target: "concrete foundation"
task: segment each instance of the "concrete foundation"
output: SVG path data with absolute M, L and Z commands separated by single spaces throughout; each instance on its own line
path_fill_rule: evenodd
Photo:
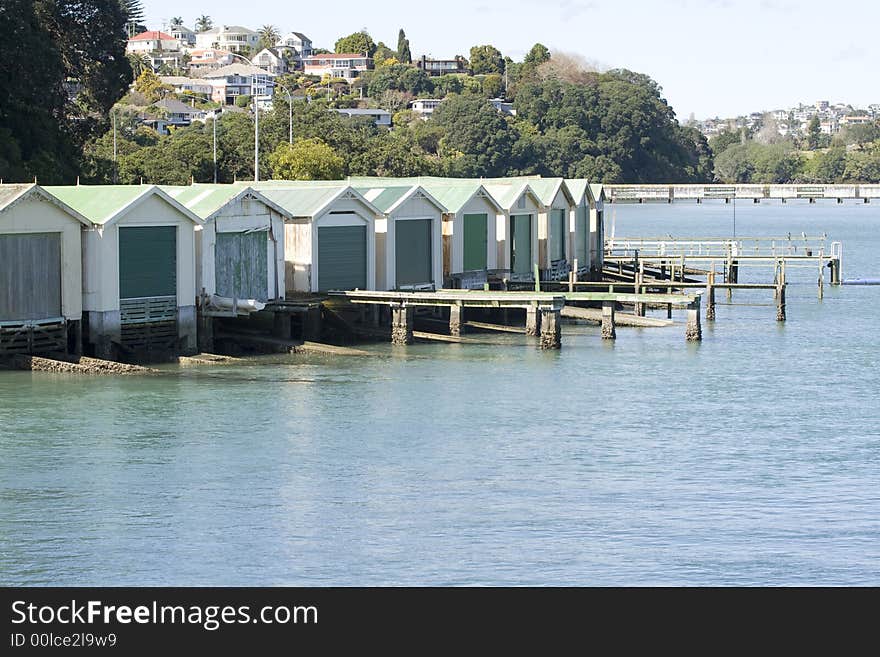
M 322 330 L 322 315 L 320 306 L 316 306 L 308 309 L 303 316 L 303 340 L 308 341 L 320 341 Z
M 602 314 L 601 335 L 603 339 L 616 339 L 616 331 L 614 315 L 615 315 L 615 309 L 614 302 L 607 301 L 602 304 Z
M 561 348 L 561 331 L 560 310 L 550 309 L 545 309 L 541 311 L 541 321 L 540 344 L 540 349 L 557 349 Z
M 414 308 L 410 306 L 406 306 L 402 304 L 395 304 L 391 306 L 392 326 L 391 342 L 395 345 L 408 345 L 413 343 L 413 328 Z
M 690 342 L 693 341 L 702 341 L 702 335 L 700 319 L 700 305 L 698 300 L 688 306 L 687 311 L 686 340 Z
M 538 307 L 531 307 L 526 309 L 526 335 L 533 336 L 537 336 L 540 334 L 541 326 L 541 315 L 537 308 Z
M 198 352 L 197 310 L 195 305 L 190 306 L 182 306 L 178 308 L 178 342 L 181 355 L 194 355 Z
M 464 312 L 462 306 L 458 305 L 454 305 L 450 307 L 449 332 L 451 336 L 460 336 L 462 332 L 462 325 Z
M 213 353 L 215 349 L 214 340 L 214 318 L 200 314 L 198 318 L 198 337 L 199 351 L 203 353 Z
M 273 316 L 273 337 L 274 337 L 284 340 L 290 340 L 292 336 L 291 319 L 291 314 L 284 312 L 275 312 Z

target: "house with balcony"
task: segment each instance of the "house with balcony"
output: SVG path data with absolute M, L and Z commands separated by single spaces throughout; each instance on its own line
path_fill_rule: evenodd
M 213 87 L 209 81 L 199 78 L 195 78 L 183 76 L 160 76 L 160 80 L 163 84 L 171 86 L 174 89 L 175 93 L 198 96 L 202 96 L 206 98 L 210 98 L 213 91 Z
M 350 82 L 358 78 L 363 72 L 373 68 L 373 59 L 365 55 L 359 54 L 322 54 L 305 57 L 303 69 L 306 74 L 321 77 L 328 75 L 332 78 L 340 78 Z
M 236 59 L 229 51 L 218 49 L 197 49 L 189 51 L 190 60 L 188 65 L 191 75 L 201 75 L 208 71 L 215 70 L 233 63 Z
M 260 68 L 242 63 L 235 63 L 206 73 L 202 78 L 211 84 L 213 88 L 212 97 L 213 101 L 228 105 L 234 104 L 237 96 L 242 95 L 261 97 L 272 96 L 274 85 L 273 81 L 274 75 Z
M 287 57 L 288 61 L 298 69 L 302 68 L 304 59 L 311 56 L 313 53 L 312 41 L 304 34 L 297 32 L 290 32 L 279 40 L 276 45 L 276 49 L 281 53 Z
M 259 35 L 256 31 L 240 26 L 227 26 L 223 25 L 195 34 L 197 49 L 220 49 L 240 53 L 256 47 L 259 41 Z
M 251 60 L 256 66 L 274 75 L 282 75 L 290 71 L 284 55 L 279 49 L 273 48 L 265 48 L 258 53 Z
M 418 99 L 410 102 L 410 109 L 417 114 L 423 119 L 427 120 L 432 115 L 434 111 L 443 101 L 443 99 Z
M 392 114 L 388 110 L 380 109 L 343 108 L 331 110 L 350 118 L 355 117 L 367 117 L 373 120 L 376 126 L 390 127 L 392 124 Z
M 159 111 L 154 115 L 146 117 L 141 122 L 153 128 L 160 134 L 167 135 L 174 129 L 189 126 L 194 121 L 204 121 L 206 117 L 206 112 L 186 104 L 174 98 L 165 98 L 153 104 Z
M 160 31 L 147 31 L 134 36 L 127 41 L 126 53 L 149 53 L 165 51 L 168 52 L 181 52 L 180 42 L 171 35 Z
M 195 47 L 196 41 L 196 33 L 187 27 L 182 25 L 170 27 L 169 32 L 172 37 L 180 43 L 183 48 L 190 48 Z
M 463 57 L 457 56 L 452 59 L 431 59 L 424 55 L 416 63 L 417 67 L 424 71 L 428 75 L 434 77 L 450 74 L 465 74 L 470 75 L 470 70 L 468 69 L 467 62 Z

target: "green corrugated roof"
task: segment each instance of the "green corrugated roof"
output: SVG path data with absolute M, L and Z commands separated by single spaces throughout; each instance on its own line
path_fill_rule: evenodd
M 565 181 L 576 202 L 579 203 L 589 186 L 587 179 L 565 179 Z
M 47 186 L 43 188 L 49 193 L 79 212 L 93 223 L 102 225 L 111 219 L 140 196 L 150 190 L 153 186 L 129 185 L 96 185 L 94 186 Z
M 0 212 L 8 205 L 27 192 L 30 188 L 35 186 L 34 183 L 28 183 L 24 184 L 0 184 Z
M 311 217 L 321 211 L 331 200 L 342 192 L 349 185 L 336 182 L 335 185 L 312 185 L 308 186 L 292 185 L 285 186 L 277 185 L 265 185 L 261 182 L 251 185 L 271 201 L 287 211 L 293 216 L 302 217 Z
M 200 184 L 189 186 L 161 186 L 161 188 L 173 198 L 185 206 L 203 219 L 206 219 L 242 192 L 242 187 L 238 185 L 220 184 Z
M 604 188 L 602 184 L 590 184 L 589 186 L 593 194 L 594 199 L 599 200 L 603 196 L 604 192 Z
M 363 186 L 358 186 L 354 186 L 354 188 L 381 211 L 385 214 L 402 198 L 412 191 L 413 186 L 383 186 L 379 185 Z
M 511 181 L 505 184 L 493 182 L 489 183 L 484 183 L 484 186 L 492 197 L 506 210 L 510 210 L 525 188 L 529 183 L 522 181 Z M 513 184 L 516 182 L 520 184 Z

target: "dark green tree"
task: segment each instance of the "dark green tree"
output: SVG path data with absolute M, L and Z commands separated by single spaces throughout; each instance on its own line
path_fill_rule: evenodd
M 476 75 L 493 73 L 504 74 L 505 61 L 500 51 L 490 45 L 481 45 L 470 48 L 470 64 L 472 72 Z
M 809 150 L 815 150 L 819 148 L 821 136 L 821 126 L 820 121 L 817 115 L 813 115 L 807 126 L 807 145 Z
M 454 177 L 501 176 L 506 174 L 509 168 L 516 134 L 502 115 L 481 96 L 466 94 L 449 96 L 434 112 L 431 121 L 445 131 L 440 146 L 446 174 Z
M 373 57 L 377 47 L 369 34 L 365 31 L 360 31 L 338 39 L 335 44 L 335 52 L 341 54 L 365 54 L 370 57 Z
M 547 47 L 540 43 L 536 43 L 525 56 L 523 63 L 532 66 L 537 66 L 545 62 L 550 60 L 551 56 L 550 52 Z
M 406 37 L 404 30 L 401 28 L 399 31 L 397 47 L 397 58 L 401 63 L 410 64 L 412 60 L 409 41 Z

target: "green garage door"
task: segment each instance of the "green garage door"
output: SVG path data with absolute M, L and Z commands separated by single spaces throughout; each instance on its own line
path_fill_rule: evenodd
M 525 274 L 532 272 L 531 237 L 531 215 L 512 215 L 510 218 L 510 246 L 511 268 L 514 273 Z
M 485 270 L 487 266 L 488 215 L 484 214 L 464 214 L 463 219 L 463 271 Z
M 589 237 L 588 210 L 587 206 L 583 205 L 577 208 L 576 215 L 576 251 L 575 255 L 579 260 L 579 267 L 586 267 L 589 262 Z
M 336 290 L 367 289 L 367 257 L 366 226 L 335 226 L 319 227 L 318 232 L 318 290 Z
M 267 231 L 255 231 L 250 233 L 224 232 L 217 234 L 215 248 L 215 260 L 216 294 L 222 297 L 235 297 L 241 299 L 254 299 L 265 302 L 268 298 L 268 272 Z
M 61 316 L 61 250 L 59 233 L 38 233 L 32 234 L 10 234 L 0 235 L 0 321 L 49 319 Z
M 550 216 L 550 260 L 552 261 L 565 259 L 565 246 L 567 235 L 565 216 L 565 210 L 552 209 Z
M 155 227 L 120 227 L 119 232 L 119 265 L 120 299 L 168 296 L 176 296 L 176 226 L 157 226 Z
M 396 287 L 407 285 L 432 284 L 432 247 L 431 230 L 432 222 L 429 218 L 422 220 L 399 220 L 395 222 L 396 237 Z

